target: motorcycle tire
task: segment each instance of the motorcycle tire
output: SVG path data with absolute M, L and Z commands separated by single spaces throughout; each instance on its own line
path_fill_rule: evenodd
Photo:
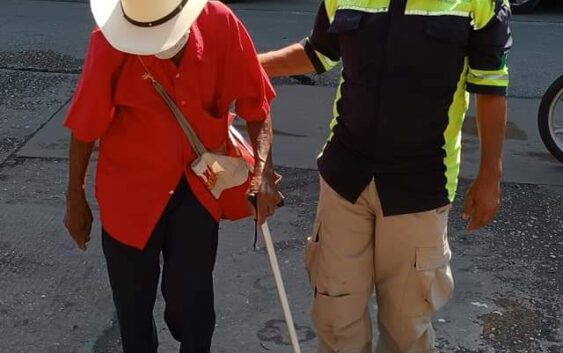
M 541 0 L 510 0 L 511 9 L 514 14 L 524 14 L 529 13 L 536 9 L 536 7 L 540 4 Z
M 554 157 L 563 163 L 563 134 L 561 134 L 559 138 L 555 132 L 554 119 L 556 119 L 550 115 L 555 114 L 556 105 L 561 105 L 557 108 L 559 112 L 563 112 L 563 76 L 561 76 L 548 88 L 541 102 L 538 117 L 538 126 L 541 138 L 545 146 Z M 563 127 L 559 125 L 559 129 L 563 129 Z

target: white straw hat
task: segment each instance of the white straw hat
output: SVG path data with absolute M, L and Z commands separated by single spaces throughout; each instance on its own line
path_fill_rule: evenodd
M 91 0 L 90 4 L 95 21 L 106 38 L 114 48 L 123 52 L 141 55 L 153 55 L 165 51 L 176 44 L 196 20 L 209 0 Z

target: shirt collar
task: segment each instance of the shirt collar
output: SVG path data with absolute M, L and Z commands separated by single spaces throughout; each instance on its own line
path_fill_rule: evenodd
M 194 23 L 191 28 L 187 46 L 187 50 L 186 54 L 188 55 L 188 60 L 190 61 L 195 60 L 200 61 L 203 59 L 204 45 L 203 38 L 198 26 L 197 23 Z

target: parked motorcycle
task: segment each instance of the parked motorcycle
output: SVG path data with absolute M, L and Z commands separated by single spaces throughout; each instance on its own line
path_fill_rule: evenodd
M 530 13 L 531 12 L 540 4 L 541 0 L 510 0 L 511 7 L 513 13 L 518 14 Z
M 563 74 L 547 90 L 541 102 L 538 117 L 538 125 L 541 137 L 545 145 L 553 156 L 563 163 Z

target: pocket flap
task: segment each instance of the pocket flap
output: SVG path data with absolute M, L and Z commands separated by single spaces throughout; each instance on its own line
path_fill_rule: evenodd
M 314 227 L 313 232 L 307 239 L 305 249 L 305 263 L 307 271 L 309 276 L 309 281 L 311 286 L 315 291 L 317 286 L 318 258 L 318 253 L 320 245 L 319 242 L 320 225 L 320 221 L 317 220 Z
M 317 243 L 319 242 L 320 234 L 319 235 L 320 231 L 321 224 L 320 220 L 317 219 L 314 224 L 312 232 L 308 238 L 307 236 L 307 240 L 312 243 Z
M 363 17 L 366 14 L 360 11 L 350 10 L 337 10 L 335 16 L 335 17 L 328 30 L 329 33 L 337 34 L 356 30 L 359 28 Z
M 468 43 L 470 32 L 470 24 L 468 20 L 462 17 L 438 16 L 437 18 L 433 18 L 428 21 L 425 28 L 425 32 L 427 36 L 432 37 L 443 42 L 453 43 L 462 45 Z
M 417 271 L 422 271 L 433 270 L 447 265 L 451 259 L 451 251 L 447 242 L 443 246 L 433 247 L 422 247 L 416 248 L 415 261 L 415 266 Z

